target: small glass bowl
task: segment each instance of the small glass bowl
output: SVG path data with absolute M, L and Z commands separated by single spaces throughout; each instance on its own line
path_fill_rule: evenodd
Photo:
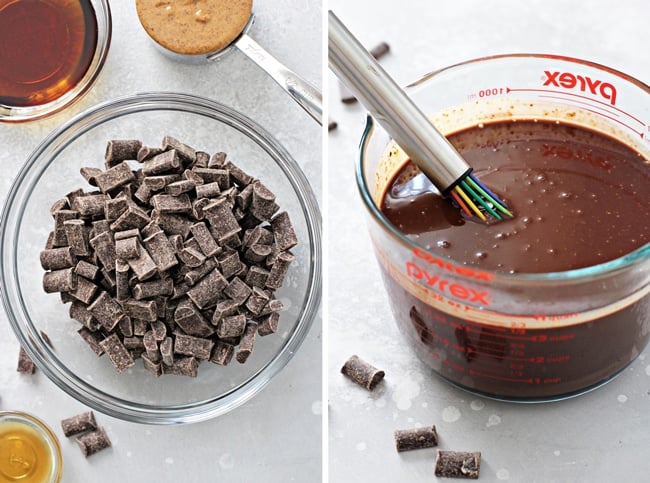
M 257 124 L 232 109 L 208 99 L 177 93 L 147 93 L 106 102 L 75 117 L 48 136 L 28 159 L 9 192 L 0 223 L 0 291 L 9 320 L 21 344 L 39 367 L 54 383 L 79 401 L 106 414 L 129 421 L 156 424 L 195 422 L 223 414 L 253 397 L 287 364 L 306 336 L 319 307 L 321 296 L 321 220 L 316 199 L 304 174 L 286 150 Z M 198 149 L 213 153 L 222 151 L 245 171 L 258 178 L 277 195 L 277 202 L 290 216 L 300 244 L 291 250 L 295 257 L 282 287 L 274 294 L 284 305 L 277 333 L 257 338 L 254 351 L 244 365 L 233 360 L 227 367 L 204 362 L 200 365 L 197 378 L 178 376 L 155 377 L 144 370 L 140 361 L 123 374 L 118 375 L 106 357 L 96 357 L 76 333 L 81 326 L 71 319 L 57 295 L 43 292 L 39 255 L 53 226 L 49 209 L 53 202 L 79 187 L 89 187 L 78 171 L 83 166 L 102 167 L 106 142 L 111 139 L 140 139 L 147 145 L 158 146 L 166 134 Z M 40 330 L 49 336 L 51 346 L 44 340 Z
M 15 411 L 0 411 L 0 459 L 2 459 L 0 466 L 0 476 L 2 480 L 40 483 L 56 483 L 60 481 L 63 470 L 63 460 L 60 446 L 57 438 L 51 429 L 36 417 L 26 413 Z M 37 475 L 41 466 L 47 463 L 50 468 L 45 474 Z M 35 447 L 34 442 L 29 440 L 38 440 Z M 40 450 L 44 450 L 45 454 L 41 454 Z M 9 461 L 13 457 L 15 461 Z
M 97 27 L 97 40 L 93 56 L 85 73 L 78 83 L 59 97 L 51 101 L 36 105 L 26 106 L 9 105 L 0 103 L 0 122 L 20 122 L 36 120 L 53 114 L 69 106 L 83 97 L 90 89 L 100 74 L 108 54 L 112 35 L 112 18 L 108 0 L 87 0 L 93 8 Z

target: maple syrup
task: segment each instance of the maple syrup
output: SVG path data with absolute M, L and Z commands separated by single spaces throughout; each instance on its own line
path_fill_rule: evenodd
M 55 100 L 71 90 L 83 78 L 91 64 L 96 49 L 98 33 L 95 12 L 89 0 L 0 0 L 0 77 L 0 105 L 15 107 L 25 107 L 41 105 Z

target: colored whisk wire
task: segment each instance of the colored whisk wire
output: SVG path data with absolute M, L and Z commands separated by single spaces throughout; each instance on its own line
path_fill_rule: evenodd
M 469 216 L 476 216 L 483 221 L 487 221 L 486 212 L 496 219 L 501 220 L 505 217 L 513 217 L 512 212 L 508 209 L 503 201 L 477 179 L 472 173 L 463 178 L 454 186 L 450 192 L 452 199 L 457 203 L 461 210 Z

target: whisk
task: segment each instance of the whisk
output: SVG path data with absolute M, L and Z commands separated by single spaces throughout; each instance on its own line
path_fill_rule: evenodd
M 472 169 L 448 140 L 435 127 L 424 114 L 332 12 L 328 13 L 328 52 L 330 69 L 342 80 L 420 169 L 432 182 L 444 196 L 451 198 L 465 214 L 487 221 L 487 214 L 498 220 L 514 216 L 507 206 L 472 173 Z

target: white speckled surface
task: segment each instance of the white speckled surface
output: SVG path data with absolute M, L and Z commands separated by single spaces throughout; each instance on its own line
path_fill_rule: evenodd
M 480 482 L 584 482 L 647 481 L 650 467 L 647 451 L 650 441 L 650 353 L 648 349 L 614 381 L 593 392 L 568 401 L 540 405 L 518 405 L 492 401 L 458 390 L 440 380 L 404 345 L 391 316 L 365 226 L 365 216 L 355 185 L 353 167 L 366 115 L 359 105 L 348 106 L 340 103 L 337 82 L 329 72 L 330 118 L 340 126 L 330 134 L 328 162 L 329 296 L 328 368 L 329 380 L 329 479 L 333 482 L 436 482 L 433 472 L 435 449 L 398 454 L 394 449 L 393 430 L 436 423 L 442 449 L 483 451 Z M 434 69 L 476 57 L 507 52 L 549 52 L 589 59 L 623 71 L 647 83 L 650 79 L 650 31 L 647 27 L 648 3 L 641 0 L 601 1 L 516 0 L 436 2 L 416 0 L 397 2 L 329 0 L 329 6 L 368 48 L 384 40 L 391 45 L 391 53 L 382 59 L 382 65 L 403 85 Z M 346 359 L 354 352 L 387 372 L 385 380 L 372 394 L 346 379 L 338 372 Z
M 104 425 L 114 446 L 85 460 L 74 442 L 63 437 L 59 424 L 60 419 L 87 410 L 52 384 L 40 371 L 30 377 L 16 373 L 18 345 L 4 314 L 0 310 L 0 409 L 26 411 L 41 417 L 60 437 L 64 455 L 64 483 L 129 481 L 250 482 L 320 481 L 322 428 L 321 363 L 321 321 L 318 317 L 299 352 L 275 380 L 250 402 L 226 415 L 204 423 L 174 427 L 156 427 L 128 423 L 97 413 L 98 422 Z M 78 103 L 51 118 L 19 125 L 0 124 L 0 164 L 4 170 L 0 182 L 0 202 L 4 198 L 22 162 L 48 133 L 71 116 L 97 103 L 118 96 L 147 91 L 177 91 L 206 96 L 237 109 L 263 126 L 291 153 L 311 181 L 317 197 L 321 201 L 321 128 L 263 72 L 238 51 L 233 51 L 216 63 L 197 66 L 174 62 L 158 53 L 138 22 L 133 1 L 111 1 L 113 17 L 113 39 L 106 66 L 93 90 Z M 317 86 L 321 87 L 321 3 L 313 0 L 259 0 L 254 5 L 256 20 L 249 35 L 279 60 Z

